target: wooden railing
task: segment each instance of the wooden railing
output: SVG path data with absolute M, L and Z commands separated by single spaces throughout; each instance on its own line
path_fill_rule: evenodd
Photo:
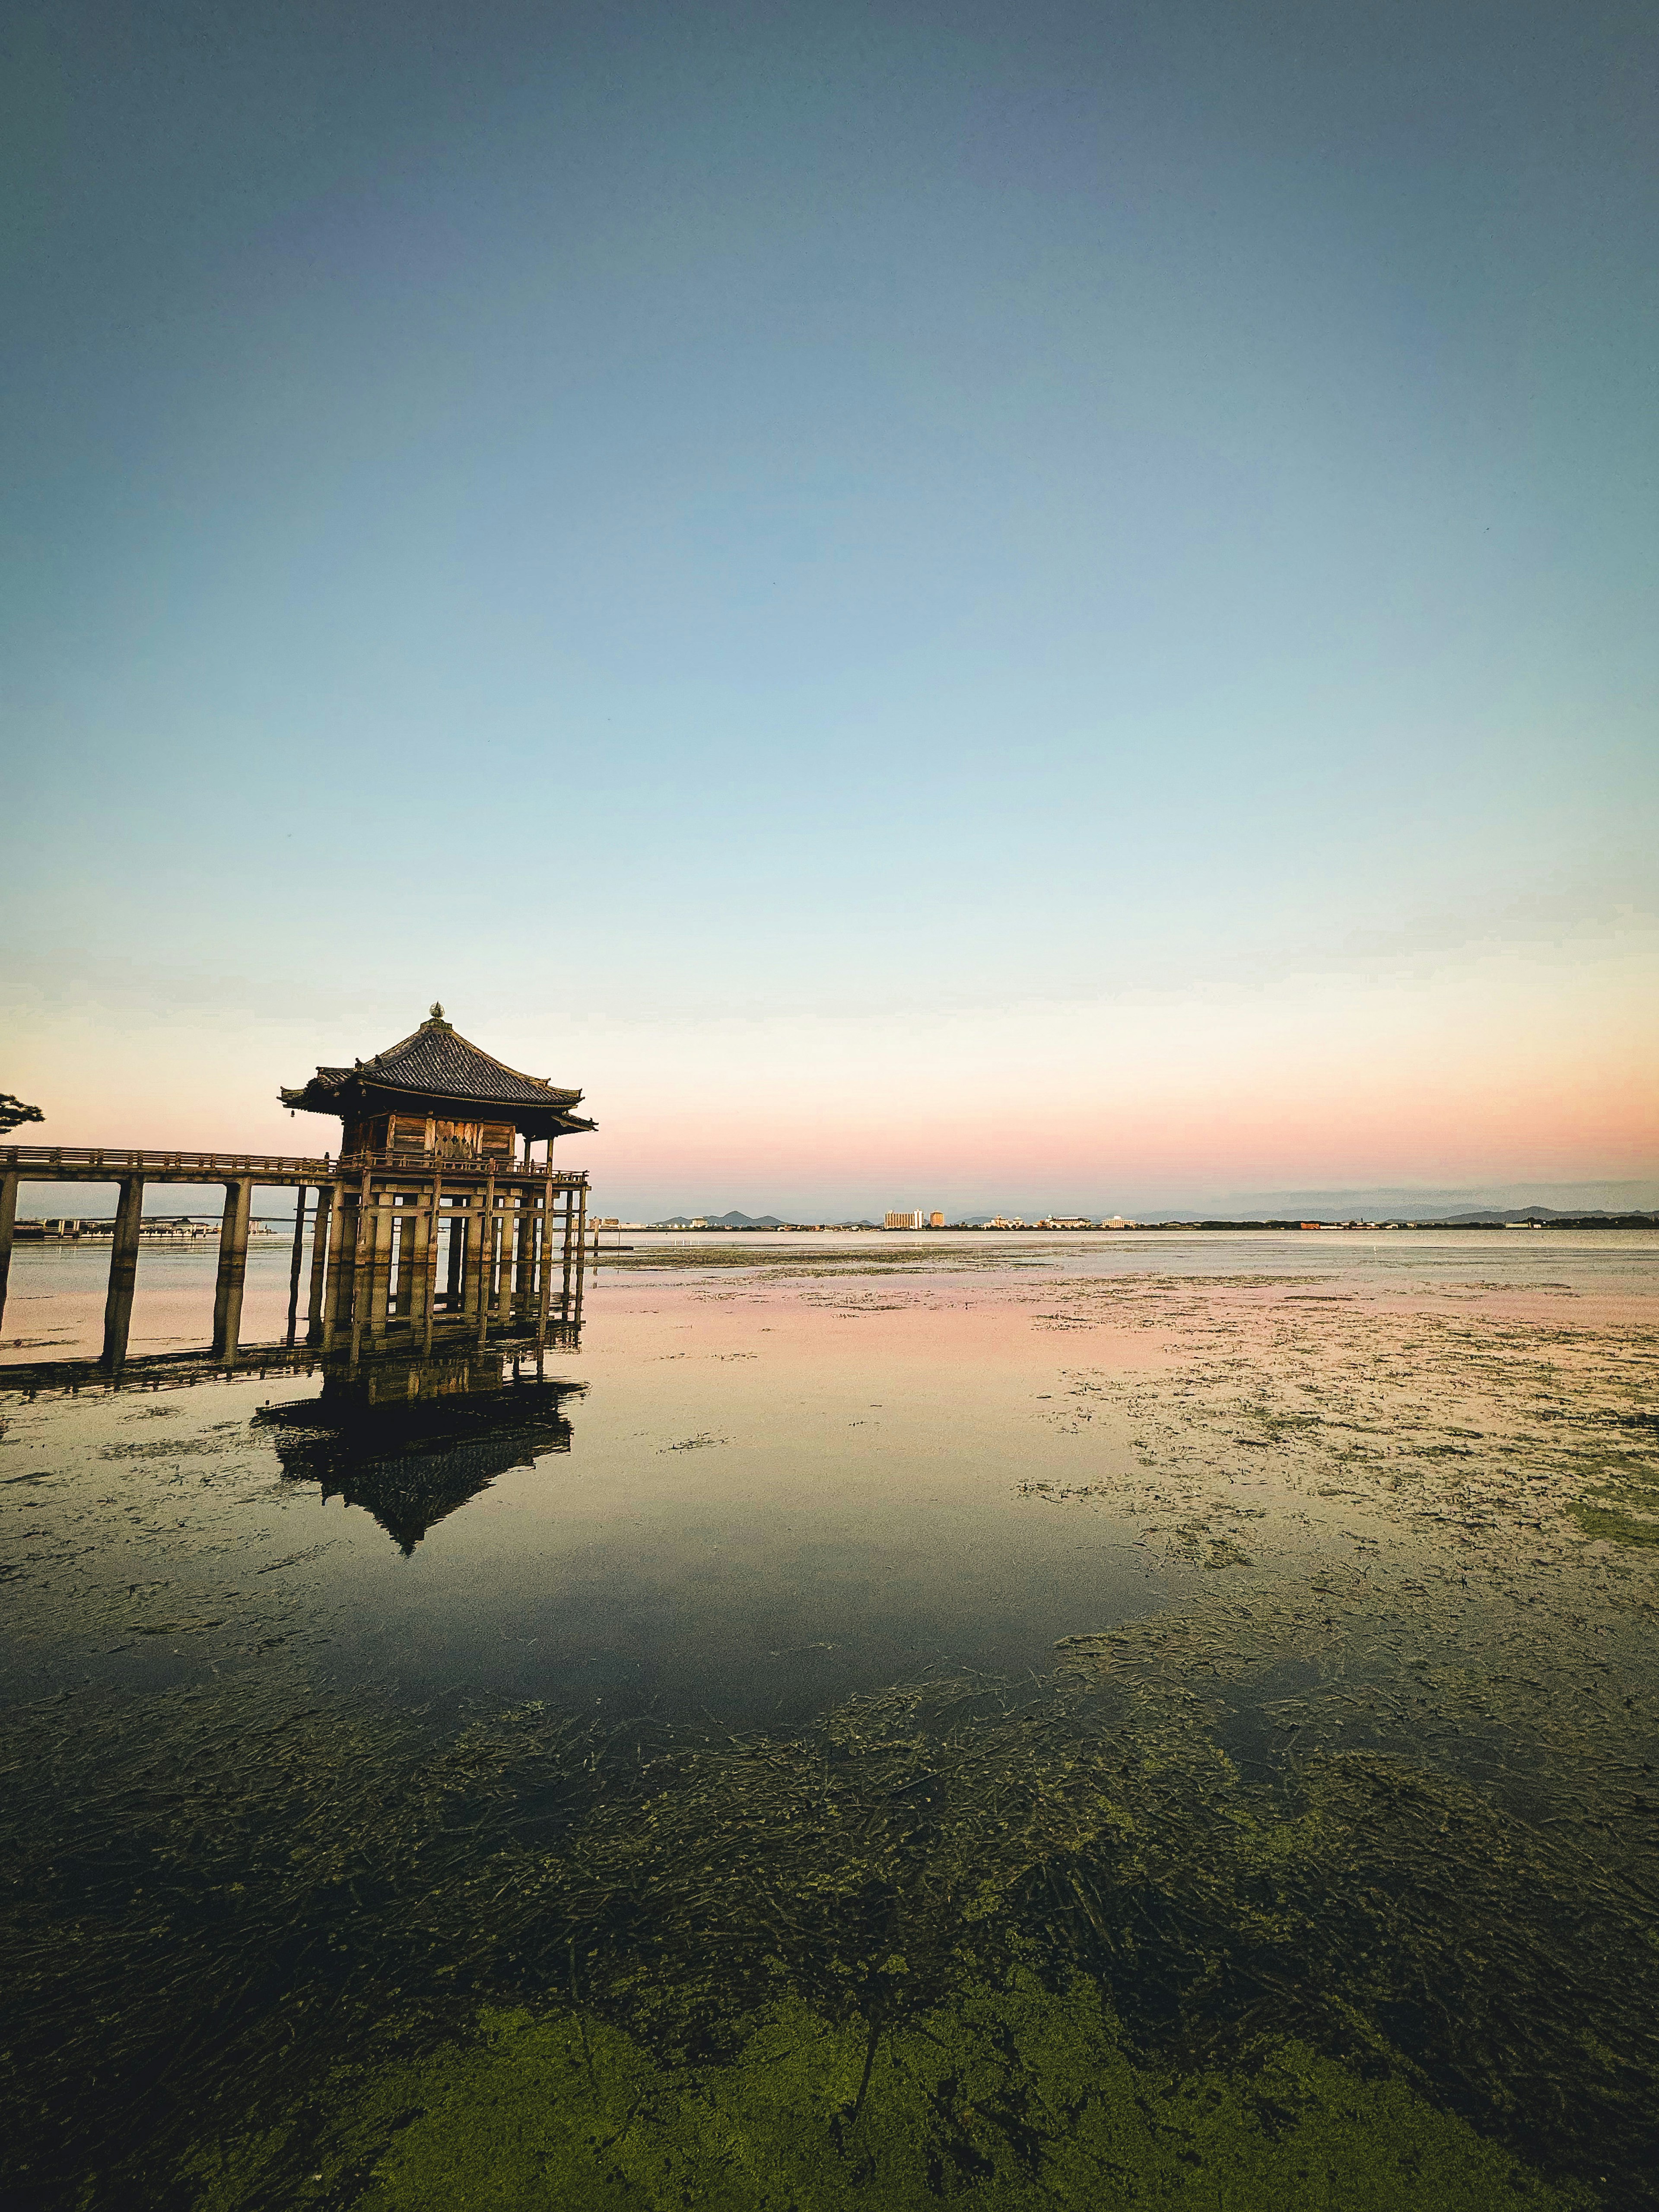
M 191 1152 L 169 1150 L 0 1145 L 0 1170 L 13 1169 L 27 1173 L 30 1168 L 106 1168 L 113 1174 L 201 1169 L 205 1180 L 216 1180 L 228 1175 L 271 1173 L 326 1180 L 336 1171 L 326 1155 L 320 1158 L 262 1156 L 228 1152 Z
M 134 1148 L 48 1146 L 0 1144 L 0 1172 L 39 1173 L 50 1178 L 52 1170 L 106 1172 L 111 1178 L 149 1172 L 199 1173 L 204 1181 L 263 1175 L 320 1182 L 368 1170 L 455 1176 L 480 1176 L 493 1171 L 500 1178 L 548 1180 L 547 1164 L 474 1154 L 448 1156 L 422 1152 L 366 1151 L 343 1155 L 339 1158 L 274 1156 Z M 585 1171 L 555 1170 L 550 1180 L 555 1188 L 580 1190 L 588 1185 Z
M 423 1152 L 361 1151 L 343 1155 L 335 1165 L 340 1173 L 360 1173 L 365 1169 L 444 1176 L 484 1176 L 493 1171 L 499 1178 L 531 1178 L 544 1182 L 549 1175 L 545 1161 L 527 1163 L 512 1157 L 466 1153 L 450 1155 Z M 581 1188 L 588 1183 L 586 1171 L 554 1170 L 551 1180 L 556 1188 Z

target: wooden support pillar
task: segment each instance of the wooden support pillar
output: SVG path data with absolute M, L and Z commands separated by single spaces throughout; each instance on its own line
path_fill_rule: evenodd
M 460 1313 L 464 1304 L 464 1264 L 465 1254 L 468 1216 L 464 1205 L 461 1208 L 452 1206 L 449 1218 L 450 1232 L 447 1252 L 445 1301 L 446 1310 L 453 1316 Z
M 436 1230 L 431 1217 L 429 1192 L 416 1191 L 411 1218 L 405 1218 L 403 1249 L 400 1258 L 398 1313 L 409 1319 L 411 1336 L 422 1330 L 428 1287 L 428 1244 Z
M 516 1216 L 516 1248 L 515 1288 L 512 1310 L 520 1321 L 527 1320 L 533 1310 L 537 1222 L 536 1194 L 529 1186 L 522 1186 Z
M 462 1256 L 459 1304 L 456 1311 L 464 1321 L 477 1312 L 479 1255 L 483 1242 L 481 1225 L 482 1212 L 482 1193 L 471 1187 L 465 1193 L 464 1218 L 460 1224 L 462 1238 Z
M 561 1299 L 561 1321 L 569 1318 L 572 1276 L 575 1256 L 572 1249 L 575 1220 L 575 1193 L 567 1188 L 563 1217 L 562 1279 Z
M 349 1354 L 351 1366 L 355 1369 L 358 1359 L 362 1333 L 368 1314 L 378 1223 L 375 1211 L 371 1207 L 371 1170 L 366 1167 L 362 1171 L 355 1216 L 349 1314 L 351 1328 Z
M 481 1219 L 479 1264 L 477 1276 L 477 1342 L 482 1347 L 487 1340 L 490 1308 L 491 1267 L 495 1234 L 495 1170 L 492 1164 L 488 1175 Z
M 477 1284 L 469 1313 L 477 1316 L 477 1343 L 483 1344 L 489 1328 L 489 1300 L 495 1269 L 495 1199 L 477 1201 Z
M 500 1218 L 500 1271 L 495 1303 L 495 1318 L 499 1328 L 507 1328 L 511 1326 L 515 1248 L 520 1240 L 521 1231 L 514 1191 L 510 1188 L 504 1193 Z
M 410 1313 L 411 1286 L 410 1267 L 415 1210 L 407 1205 L 407 1194 L 394 1194 L 392 1198 L 391 1231 L 387 1240 L 386 1280 L 386 1312 L 392 1318 L 401 1319 Z M 396 1288 L 392 1290 L 392 1273 L 395 1259 Z M 405 1201 L 399 1205 L 399 1194 Z
M 404 1237 L 404 1247 L 399 1261 L 399 1293 L 397 1310 L 399 1316 L 408 1320 L 412 1332 L 420 1328 L 427 1273 L 427 1249 L 429 1228 L 429 1203 L 427 1193 L 423 1189 L 414 1193 L 411 1205 L 406 1194 L 407 1218 Z
M 16 1171 L 8 1171 L 0 1176 L 0 1320 L 3 1315 L 15 1229 L 16 1197 L 20 1177 Z
M 294 1236 L 291 1259 L 289 1291 L 285 1340 L 287 1346 L 293 1347 L 296 1340 L 300 1279 L 303 1257 L 307 1189 L 303 1184 L 297 1188 Z
M 574 1313 L 568 1313 L 567 1316 L 578 1329 L 580 1324 L 585 1274 L 587 1190 L 585 1184 L 580 1189 L 577 1241 L 577 1265 L 574 1307 Z
M 386 1188 L 379 1194 L 376 1203 L 376 1257 L 371 1297 L 369 1334 L 379 1340 L 386 1338 L 392 1301 L 392 1274 L 394 1256 L 399 1261 L 399 1284 L 403 1279 L 401 1269 L 407 1255 L 400 1250 L 400 1238 L 407 1234 L 404 1210 L 398 1206 L 398 1193 Z
M 249 1179 L 228 1179 L 221 1234 L 214 1322 L 213 1354 L 234 1364 L 240 1335 L 240 1324 L 246 1273 L 252 1188 Z
M 550 1162 L 544 1184 L 538 1227 L 538 1252 L 537 1274 L 537 1346 L 538 1359 L 545 1344 L 551 1279 L 553 1217 L 553 1188 L 550 1145 Z
M 103 1364 L 112 1372 L 119 1370 L 126 1354 L 135 1287 L 143 1206 L 143 1177 L 135 1175 L 122 1179 L 113 1232 L 104 1326 Z
M 331 1211 L 331 1249 L 324 1291 L 324 1322 L 322 1348 L 325 1354 L 333 1351 L 337 1332 L 349 1321 L 351 1287 L 355 1274 L 356 1225 L 355 1207 L 349 1206 L 343 1178 L 336 1187 Z
M 319 1345 L 324 1334 L 324 1303 L 327 1277 L 327 1263 L 331 1245 L 336 1241 L 343 1187 L 337 1181 L 326 1188 L 319 1187 L 313 1233 L 307 1316 L 307 1341 L 308 1345 Z
M 429 1353 L 432 1346 L 434 1311 L 436 1302 L 436 1281 L 439 1245 L 442 1220 L 441 1210 L 442 1179 L 441 1172 L 434 1176 L 430 1196 L 430 1216 L 428 1238 L 423 1309 L 423 1351 Z
M 368 1203 L 374 1261 L 368 1267 L 369 1306 L 362 1320 L 362 1332 L 374 1344 L 384 1340 L 388 1303 L 392 1303 L 392 1256 L 398 1247 L 398 1200 L 392 1190 L 376 1190 Z
M 374 1341 L 383 1340 L 386 1334 L 393 1255 L 399 1217 L 395 1192 L 382 1188 L 373 1199 L 373 1264 L 369 1273 L 367 1333 Z
M 377 1269 L 377 1291 L 373 1310 L 373 1326 L 385 1335 L 391 1319 L 401 1315 L 407 1274 L 406 1220 L 399 1193 L 388 1191 L 382 1194 L 380 1202 L 384 1208 L 384 1238 Z

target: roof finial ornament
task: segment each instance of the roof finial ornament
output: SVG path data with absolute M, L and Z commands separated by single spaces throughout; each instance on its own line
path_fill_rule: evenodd
M 441 1020 L 444 1016 L 444 1008 L 441 1001 L 434 1001 L 429 1009 L 430 1018 L 434 1020 Z

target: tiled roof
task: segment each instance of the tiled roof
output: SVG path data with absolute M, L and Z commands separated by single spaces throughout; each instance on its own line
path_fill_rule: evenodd
M 457 1034 L 447 1022 L 434 1016 L 407 1037 L 355 1067 L 318 1067 L 316 1082 L 324 1089 L 338 1089 L 353 1081 L 470 1101 L 556 1109 L 576 1105 L 582 1097 L 581 1091 L 556 1088 L 547 1080 L 514 1071 Z
M 548 1079 L 529 1076 L 507 1066 L 459 1036 L 448 1024 L 434 1019 L 365 1064 L 361 1073 L 375 1081 L 454 1097 L 528 1104 L 576 1104 L 582 1092 L 555 1088 Z

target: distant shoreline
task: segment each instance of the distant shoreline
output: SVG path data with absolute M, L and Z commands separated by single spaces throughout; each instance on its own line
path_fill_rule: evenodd
M 975 1237 L 1111 1237 L 1200 1232 L 1298 1234 L 1394 1234 L 1454 1231 L 1471 1233 L 1524 1231 L 1659 1231 L 1659 1212 L 1474 1219 L 1464 1218 L 1377 1221 L 1200 1218 L 1118 1223 L 947 1224 L 936 1227 L 895 1230 L 868 1223 L 589 1223 L 598 1237 L 624 1234 L 697 1239 L 808 1235 L 944 1239 Z M 84 1218 L 84 1225 L 70 1233 L 44 1229 L 39 1219 L 18 1217 L 14 1229 L 15 1247 L 59 1248 L 107 1243 L 113 1233 L 114 1216 L 103 1219 Z M 216 1222 L 181 1228 L 144 1227 L 140 1235 L 144 1246 L 216 1247 L 220 1228 Z M 272 1246 L 291 1236 L 292 1223 L 282 1216 L 253 1224 L 254 1242 Z
M 1084 1236 L 1112 1237 L 1194 1231 L 1303 1233 L 1399 1233 L 1447 1231 L 1659 1230 L 1659 1212 L 1621 1215 L 1559 1216 L 1515 1220 L 1455 1218 L 1392 1221 L 1186 1218 L 1119 1224 L 951 1224 L 919 1229 L 890 1230 L 873 1224 L 856 1223 L 604 1223 L 599 1233 L 684 1237 L 762 1237 L 782 1234 L 898 1237 L 929 1238 L 990 1236 Z

